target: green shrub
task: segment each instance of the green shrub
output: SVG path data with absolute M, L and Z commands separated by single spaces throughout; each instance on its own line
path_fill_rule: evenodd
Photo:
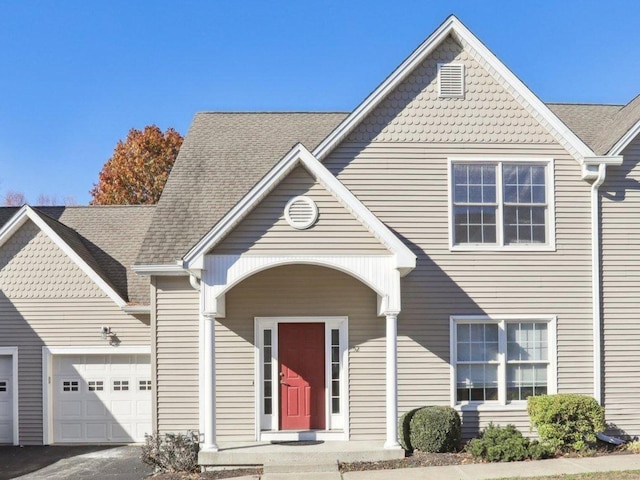
M 400 418 L 398 428 L 398 435 L 400 443 L 403 449 L 408 452 L 413 452 L 413 447 L 410 440 L 410 422 L 414 415 L 420 408 L 415 408 L 403 414 Z
M 141 460 L 145 463 L 154 467 L 156 471 L 169 472 L 195 472 L 198 468 L 198 460 L 199 442 L 198 435 L 192 431 L 186 434 L 169 434 L 163 435 L 155 434 L 146 436 L 145 443 L 142 448 Z
M 604 409 L 592 397 L 574 394 L 557 394 L 553 395 L 533 396 L 528 398 L 528 411 L 532 425 L 536 427 L 541 440 L 555 450 L 562 451 L 572 450 L 579 451 L 586 449 L 589 443 L 596 443 L 595 433 L 605 431 Z
M 415 449 L 425 452 L 435 453 L 452 452 L 459 450 L 461 435 L 461 422 L 459 414 L 452 407 L 431 406 L 433 407 L 424 407 L 416 411 L 410 421 L 410 425 L 409 444 Z
M 471 440 L 467 445 L 465 449 L 474 456 L 490 462 L 507 462 L 524 460 L 530 458 L 539 459 L 551 457 L 553 452 L 548 446 L 541 444 L 536 441 L 531 442 L 523 436 L 521 432 L 517 430 L 515 426 L 510 424 L 503 427 L 490 424 L 480 435 L 479 437 Z

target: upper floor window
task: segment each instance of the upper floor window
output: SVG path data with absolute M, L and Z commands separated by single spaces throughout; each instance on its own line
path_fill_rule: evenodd
M 453 160 L 450 167 L 451 189 L 451 247 L 455 249 L 490 249 L 504 248 L 551 249 L 555 248 L 553 213 L 553 199 L 552 164 L 550 160 L 542 161 L 523 160 L 503 161 Z

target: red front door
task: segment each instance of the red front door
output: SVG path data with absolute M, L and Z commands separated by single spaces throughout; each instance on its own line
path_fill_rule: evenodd
M 280 386 L 280 430 L 302 430 L 325 429 L 325 354 L 324 323 L 279 323 L 278 331 Z

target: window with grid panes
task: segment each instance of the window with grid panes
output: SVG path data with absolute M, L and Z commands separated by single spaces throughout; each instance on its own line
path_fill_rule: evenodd
M 456 404 L 475 403 L 489 403 L 504 404 L 521 401 L 526 401 L 527 397 L 546 394 L 551 391 L 549 383 L 549 373 L 552 363 L 550 356 L 550 322 L 541 320 L 467 320 L 463 318 L 453 318 L 452 362 L 455 373 L 455 400 Z
M 452 216 L 452 246 L 488 246 L 545 245 L 549 244 L 549 201 L 550 189 L 548 178 L 549 163 L 515 162 L 454 161 L 451 166 Z

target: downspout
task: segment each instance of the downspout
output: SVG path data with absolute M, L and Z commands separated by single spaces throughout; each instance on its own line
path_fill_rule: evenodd
M 606 176 L 606 164 L 601 163 L 597 165 L 597 174 L 591 171 L 585 178 L 595 178 L 591 188 L 592 237 L 592 290 L 593 339 L 594 361 L 593 365 L 594 371 L 594 397 L 600 405 L 602 402 L 602 352 L 601 337 L 602 333 L 601 310 L 601 271 L 600 266 L 601 262 L 600 253 L 600 232 L 599 197 L 599 188 L 604 183 Z
M 201 280 L 192 273 L 190 273 L 189 278 L 190 284 L 192 288 L 199 292 L 201 289 Z

